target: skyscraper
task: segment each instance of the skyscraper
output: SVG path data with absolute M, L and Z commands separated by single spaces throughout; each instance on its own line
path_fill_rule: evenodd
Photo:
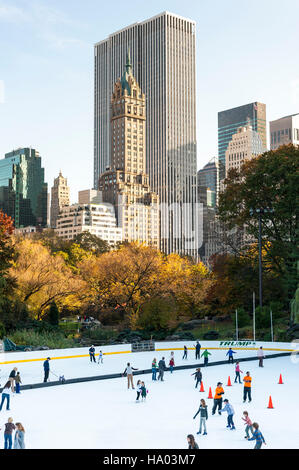
M 266 105 L 258 102 L 254 102 L 249 104 L 223 111 L 218 113 L 218 154 L 220 169 L 220 181 L 225 177 L 225 155 L 228 145 L 232 138 L 232 135 L 236 133 L 238 128 L 250 124 L 253 130 L 258 132 L 262 141 L 263 146 L 265 150 L 267 149 L 266 126 Z
M 57 219 L 60 209 L 64 206 L 70 206 L 70 189 L 67 184 L 67 179 L 63 177 L 63 176 L 60 170 L 59 176 L 54 179 L 54 184 L 51 190 L 51 213 L 50 224 L 51 228 L 56 228 L 56 223 Z
M 44 168 L 41 167 L 41 158 L 37 150 L 29 148 L 20 148 L 6 154 L 4 159 L 0 160 L 0 207 L 5 213 L 13 218 L 15 228 L 30 226 L 46 227 L 47 223 L 47 201 L 48 197 L 47 190 L 47 183 L 44 182 Z
M 299 145 L 299 112 L 297 114 L 286 116 L 276 120 L 270 122 L 270 146 L 271 150 L 276 150 L 279 146 L 292 143 L 294 145 Z
M 238 128 L 236 133 L 233 134 L 232 139 L 229 143 L 225 154 L 226 158 L 226 176 L 227 178 L 228 172 L 231 168 L 236 168 L 239 172 L 241 167 L 245 161 L 256 157 L 261 154 L 266 150 L 263 146 L 261 138 L 258 132 L 254 131 L 251 125 L 247 125 Z
M 214 207 L 216 206 L 217 198 L 219 190 L 219 168 L 218 159 L 214 157 L 201 169 L 197 173 L 198 199 L 200 202 L 208 205 Z
M 146 121 L 145 104 L 145 97 L 132 73 L 132 69 L 128 53 L 123 75 L 115 84 L 111 102 L 111 130 L 110 134 L 111 140 L 111 168 L 100 175 L 99 182 L 99 189 L 102 193 L 103 201 L 113 204 L 115 208 L 118 224 L 123 229 L 123 239 L 128 242 L 137 241 L 144 242 L 159 249 L 159 211 L 158 196 L 150 190 L 149 178 L 145 171 L 145 125 Z
M 161 231 L 161 249 L 167 253 L 175 251 L 182 253 L 194 254 L 196 225 L 194 212 L 196 200 L 196 106 L 195 73 L 195 22 L 167 12 L 164 12 L 143 22 L 131 25 L 111 35 L 106 39 L 96 44 L 94 50 L 95 56 L 94 149 L 94 185 L 97 189 L 99 175 L 110 166 L 110 99 L 115 81 L 121 76 L 125 65 L 126 51 L 130 50 L 134 76 L 146 98 L 146 171 L 149 175 L 149 183 L 152 191 L 158 193 L 162 209 L 160 221 Z

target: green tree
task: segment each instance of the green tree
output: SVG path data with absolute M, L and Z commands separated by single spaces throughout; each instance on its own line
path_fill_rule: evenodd
M 271 269 L 275 270 L 286 287 L 288 301 L 293 297 L 297 283 L 296 264 L 298 257 L 299 235 L 298 221 L 299 207 L 299 149 L 292 145 L 278 147 L 277 151 L 269 151 L 246 162 L 240 170 L 232 169 L 225 180 L 225 190 L 220 194 L 219 203 L 219 213 L 220 219 L 229 229 L 246 227 L 247 232 L 257 240 L 259 231 L 259 217 L 255 210 L 263 208 L 269 210 L 262 217 L 262 245 L 265 252 L 265 262 L 271 264 Z
M 153 298 L 143 306 L 138 322 L 138 326 L 145 329 L 153 330 L 157 331 L 161 329 L 165 329 L 169 327 L 169 323 L 171 319 L 175 317 L 176 313 L 176 307 L 171 299 L 161 298 Z
M 107 241 L 103 240 L 97 236 L 87 231 L 83 231 L 85 232 L 80 233 L 75 236 L 73 241 L 80 246 L 84 250 L 93 252 L 95 255 L 99 255 L 106 252 L 110 251 L 110 247 Z

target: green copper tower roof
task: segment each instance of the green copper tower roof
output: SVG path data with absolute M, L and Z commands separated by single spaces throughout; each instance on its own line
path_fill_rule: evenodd
M 130 50 L 128 49 L 126 56 L 126 61 L 125 70 L 123 75 L 121 79 L 122 91 L 123 93 L 126 89 L 128 93 L 130 95 L 131 95 L 131 91 L 130 86 L 128 81 L 128 77 L 131 75 L 132 75 L 132 68 L 130 58 Z

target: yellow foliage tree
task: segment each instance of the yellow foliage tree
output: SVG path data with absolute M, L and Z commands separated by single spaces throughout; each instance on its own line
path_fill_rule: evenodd
M 92 301 L 101 307 L 111 305 L 120 307 L 125 310 L 131 328 L 135 329 L 138 321 L 140 306 L 156 292 L 159 288 L 159 274 L 162 263 L 162 257 L 161 253 L 150 247 L 136 243 L 133 243 L 122 247 L 118 250 L 105 253 L 99 256 L 83 260 L 80 266 L 80 274 L 88 285 L 88 291 L 85 298 L 88 302 Z
M 32 312 L 37 319 L 42 319 L 52 301 L 55 301 L 58 306 L 65 306 L 80 307 L 80 302 L 79 294 L 84 288 L 84 284 L 80 277 L 75 275 L 72 271 L 66 264 L 62 256 L 58 254 L 52 255 L 49 249 L 40 242 L 29 240 L 31 239 L 23 239 L 16 244 L 17 258 L 10 270 L 11 276 L 15 278 L 17 285 L 16 290 L 20 299 L 27 304 L 29 311 Z

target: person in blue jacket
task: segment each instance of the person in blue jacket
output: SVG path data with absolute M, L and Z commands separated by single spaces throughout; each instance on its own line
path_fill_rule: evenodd
M 254 429 L 254 431 L 252 437 L 247 439 L 248 441 L 255 440 L 256 440 L 256 443 L 254 449 L 260 449 L 263 443 L 266 444 L 265 440 L 260 430 L 259 431 L 259 427 L 258 423 L 254 422 L 252 425 Z
M 227 428 L 232 429 L 230 430 L 235 430 L 234 422 L 233 421 L 234 409 L 231 404 L 230 404 L 228 399 L 225 399 L 224 401 L 225 405 L 223 409 L 218 411 L 220 414 L 225 411 L 228 413 L 227 420 Z
M 47 382 L 49 375 L 50 367 L 49 365 L 50 357 L 48 357 L 47 360 L 45 360 L 43 364 L 44 372 L 44 382 Z
M 228 363 L 232 362 L 232 363 L 234 362 L 233 358 L 233 354 L 237 353 L 231 349 L 230 347 L 226 354 L 227 356 L 228 354 Z

